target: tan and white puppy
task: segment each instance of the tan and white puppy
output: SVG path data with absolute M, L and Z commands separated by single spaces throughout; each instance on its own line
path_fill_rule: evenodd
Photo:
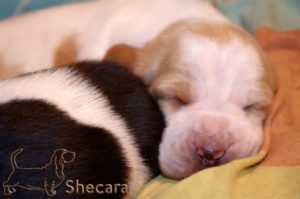
M 185 18 L 194 17 L 202 17 L 210 8 L 200 0 L 98 0 L 85 3 L 81 3 L 46 9 L 15 17 L 0 22 L 0 79 L 17 74 L 32 71 L 43 68 L 72 63 L 76 61 L 90 59 L 102 59 L 108 48 L 115 44 L 124 43 L 137 47 L 141 47 L 148 41 L 152 39 L 164 28 L 172 23 Z
M 150 91 L 158 100 L 166 119 L 167 126 L 164 132 L 159 155 L 160 166 L 164 174 L 173 178 L 183 178 L 205 168 L 222 164 L 245 157 L 255 155 L 261 147 L 263 136 L 263 123 L 266 116 L 266 109 L 272 101 L 273 92 L 271 75 L 267 64 L 261 51 L 252 37 L 242 29 L 234 25 L 216 12 L 206 12 L 210 9 L 202 11 L 205 17 L 182 20 L 168 27 L 142 49 L 134 52 L 127 46 L 117 46 L 108 52 L 107 58 L 131 65 L 130 58 L 133 63 L 133 70 L 137 75 L 141 76 L 150 87 Z
M 266 65 L 262 53 L 251 36 L 243 30 L 227 21 L 222 17 L 209 13 L 210 19 L 191 19 L 178 22 L 164 30 L 160 35 L 142 49 L 137 56 L 137 61 L 134 67 L 135 73 L 142 77 L 146 83 L 150 85 L 150 91 L 158 100 L 166 118 L 167 124 L 160 147 L 160 167 L 167 176 L 177 178 L 186 177 L 201 169 L 226 163 L 233 160 L 254 155 L 259 151 L 263 138 L 263 122 L 265 118 L 265 108 L 271 104 L 272 92 L 269 79 L 266 73 Z

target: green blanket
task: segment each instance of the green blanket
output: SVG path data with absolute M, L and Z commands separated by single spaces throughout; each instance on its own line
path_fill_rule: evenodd
M 174 199 L 300 199 L 300 167 L 290 167 L 252 166 L 254 165 L 264 158 L 266 153 L 262 151 L 257 156 L 233 162 L 229 164 L 214 168 L 207 169 L 199 172 L 188 178 L 178 182 L 160 176 L 151 181 L 141 192 L 138 199 L 163 199 L 167 198 Z

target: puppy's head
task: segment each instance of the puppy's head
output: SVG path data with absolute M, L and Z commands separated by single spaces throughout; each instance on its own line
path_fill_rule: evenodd
M 165 175 L 175 178 L 181 178 L 186 177 L 201 169 L 222 164 L 237 159 L 253 155 L 257 153 L 262 143 L 263 135 L 263 122 L 265 118 L 265 110 L 271 103 L 272 93 L 269 83 L 263 56 L 260 50 L 251 36 L 241 29 L 228 23 L 205 23 L 195 20 L 186 20 L 170 26 L 155 39 L 147 44 L 138 54 L 135 69 L 135 73 L 143 78 L 145 82 L 149 84 L 151 94 L 157 98 L 165 116 L 167 124 L 160 147 L 160 166 Z

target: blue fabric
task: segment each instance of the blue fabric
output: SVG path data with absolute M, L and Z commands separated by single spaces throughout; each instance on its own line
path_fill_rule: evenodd
M 266 26 L 278 30 L 291 30 L 300 28 L 300 0 L 215 0 L 218 8 L 227 16 L 234 22 L 242 26 L 251 32 L 255 32 L 256 29 L 262 26 Z M 88 0 L 0 0 L 0 19 L 26 12 L 51 6 L 59 5 Z
M 87 1 L 85 0 L 0 0 L 0 19 L 2 19 L 15 15 L 34 10 L 53 6 L 60 5 L 68 3 L 72 3 L 82 1 Z
M 0 0 L 0 19 L 5 18 L 12 15 L 13 12 L 14 14 L 14 11 L 17 6 L 19 2 L 19 0 Z
M 219 0 L 216 4 L 219 9 L 234 22 L 242 26 L 251 32 L 255 32 L 256 29 L 262 26 L 269 27 L 278 30 L 286 31 L 300 28 L 300 0 Z

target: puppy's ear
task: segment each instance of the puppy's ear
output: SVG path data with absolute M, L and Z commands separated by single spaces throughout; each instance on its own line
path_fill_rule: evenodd
M 112 46 L 107 52 L 104 58 L 104 60 L 108 61 L 112 61 L 124 66 L 133 72 L 134 70 L 134 65 L 136 61 L 137 57 L 137 54 L 139 50 L 139 48 L 137 48 L 130 46 L 126 44 L 118 44 L 113 46 Z
M 270 60 L 263 54 L 262 59 L 263 57 L 264 68 L 264 72 L 263 81 L 265 85 L 266 89 L 266 91 L 270 94 L 268 94 L 272 101 L 277 92 L 278 88 L 278 78 L 274 67 L 271 66 L 273 66 Z
M 265 57 L 263 57 L 264 69 L 264 74 L 262 78 L 262 87 L 264 91 L 264 96 L 262 102 L 262 107 L 263 107 L 262 111 L 267 115 L 268 115 L 271 113 L 274 100 L 276 94 L 278 89 L 278 81 L 276 73 L 274 70 L 276 68 L 273 68 L 271 62 Z

